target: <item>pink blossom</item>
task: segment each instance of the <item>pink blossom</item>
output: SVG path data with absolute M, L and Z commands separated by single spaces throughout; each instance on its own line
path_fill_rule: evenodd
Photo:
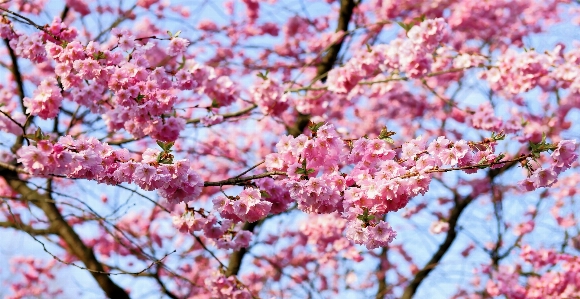
M 187 40 L 182 38 L 177 37 L 173 37 L 170 42 L 168 47 L 166 51 L 167 54 L 171 56 L 176 56 L 181 54 L 185 52 L 187 48 L 187 46 L 191 43 Z
M 67 5 L 79 13 L 83 16 L 88 15 L 90 12 L 90 10 L 87 4 L 84 0 L 66 0 Z
M 259 190 L 253 188 L 249 188 L 242 191 L 239 196 L 239 199 L 233 202 L 233 208 L 236 215 L 238 217 L 244 221 L 253 222 L 257 221 L 267 216 L 271 208 L 272 203 L 263 200 Z
M 459 157 L 457 155 L 455 150 L 453 149 L 448 149 L 441 151 L 441 152 L 438 156 L 441 160 L 442 164 L 447 165 L 456 165 L 458 162 Z
M 407 34 L 412 42 L 416 45 L 420 47 L 425 48 L 427 52 L 432 52 L 440 43 L 445 42 L 449 39 L 449 28 L 445 20 L 441 18 L 436 18 L 438 19 L 426 20 L 417 26 L 412 27 Z
M 435 155 L 439 155 L 443 150 L 447 149 L 449 144 L 450 144 L 450 141 L 443 136 L 439 136 L 437 139 L 431 142 L 427 149 L 429 153 Z
M 36 89 L 32 98 L 24 97 L 24 104 L 27 108 L 27 112 L 40 117 L 44 119 L 53 118 L 58 114 L 63 98 L 57 84 L 56 80 L 52 79 L 44 79 L 41 83 L 37 89 Z
M 534 173 L 531 178 L 533 179 L 536 186 L 537 187 L 548 187 L 554 184 L 557 180 L 557 176 L 556 172 L 551 169 L 539 169 L 534 172 Z
M 250 89 L 250 93 L 253 101 L 258 105 L 264 114 L 268 114 L 274 116 L 280 116 L 289 106 L 289 101 L 282 87 L 271 79 L 263 80 L 257 84 L 253 85 Z
M 555 162 L 556 162 L 555 166 L 557 166 L 559 171 L 561 169 L 566 169 L 571 167 L 572 163 L 576 161 L 578 156 L 576 152 L 576 140 L 561 140 L 557 145 L 557 147 L 551 155 Z

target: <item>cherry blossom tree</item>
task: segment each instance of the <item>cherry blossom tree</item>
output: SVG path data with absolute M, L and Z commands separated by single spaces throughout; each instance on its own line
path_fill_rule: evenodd
M 576 188 L 580 183 L 577 155 L 580 97 L 580 47 L 569 38 L 550 35 L 559 26 L 577 26 L 578 4 L 567 0 L 444 0 L 436 1 L 348 0 L 138 1 L 44 0 L 13 0 L 0 3 L 0 36 L 4 41 L 0 90 L 0 226 L 6 236 L 23 235 L 43 250 L 35 255 L 12 255 L 4 287 L 6 299 L 97 294 L 102 298 L 406 298 L 432 296 L 463 298 L 572 298 L 580 296 L 580 225 L 574 212 L 579 208 Z M 80 270 L 92 279 L 77 291 L 57 282 L 64 272 Z

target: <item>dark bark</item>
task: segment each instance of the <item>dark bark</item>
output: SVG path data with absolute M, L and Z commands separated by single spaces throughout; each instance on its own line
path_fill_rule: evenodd
M 241 248 L 240 250 L 236 251 L 233 252 L 230 256 L 228 264 L 228 268 L 226 272 L 227 277 L 228 276 L 237 275 L 240 269 L 243 259 L 243 258 L 247 252 L 247 248 Z M 253 232 L 256 227 L 257 227 L 259 222 L 255 222 L 251 223 L 247 222 L 243 224 L 242 230 L 252 231 Z
M 457 198 L 456 194 L 456 203 L 452 210 L 449 219 L 449 229 L 444 241 L 428 262 L 414 277 L 404 291 L 402 299 L 412 299 L 420 285 L 433 269 L 435 269 L 445 254 L 450 248 L 457 236 L 457 232 L 456 229 L 459 218 L 467 206 L 473 201 L 472 197 L 468 196 L 462 199 Z
M 376 274 L 378 282 L 377 294 L 375 295 L 375 299 L 380 299 L 384 298 L 388 291 L 389 291 L 386 278 L 386 274 L 388 261 L 388 247 L 384 247 L 381 249 L 380 260 Z
M 341 40 L 331 45 L 325 55 L 321 58 L 321 62 L 317 66 L 316 78 L 325 83 L 327 74 L 334 66 L 337 60 L 338 55 L 342 48 L 344 39 Z M 347 33 L 349 24 L 351 20 L 354 9 L 358 3 L 353 0 L 341 0 L 341 7 L 339 13 L 339 17 L 336 29 L 336 32 L 342 31 Z M 289 134 L 295 137 L 301 134 L 308 125 L 310 121 L 310 116 L 299 112 L 296 121 L 291 126 L 287 126 L 287 130 Z
M 21 195 L 22 199 L 26 200 L 35 205 L 43 211 L 48 219 L 52 231 L 62 238 L 66 245 L 68 251 L 82 261 L 100 287 L 109 298 L 120 298 L 118 299 L 130 298 L 127 292 L 110 279 L 103 266 L 97 259 L 92 249 L 85 244 L 80 237 L 66 221 L 51 198 L 49 194 L 42 194 L 28 187 L 25 182 L 19 179 L 17 173 L 4 168 L 0 168 L 0 174 L 8 183 L 13 190 Z
M 433 255 L 429 261 L 413 278 L 409 284 L 405 289 L 403 294 L 402 299 L 412 299 L 422 282 L 426 279 L 430 272 L 436 268 L 443 257 L 451 247 L 457 236 L 457 232 L 456 230 L 459 218 L 467 206 L 475 199 L 469 195 L 463 198 L 459 194 L 455 193 L 454 198 L 455 205 L 451 211 L 449 218 L 449 229 L 444 241 Z M 518 164 L 517 160 L 508 163 L 502 168 L 494 169 L 490 169 L 488 173 L 488 177 L 491 183 L 497 177 Z

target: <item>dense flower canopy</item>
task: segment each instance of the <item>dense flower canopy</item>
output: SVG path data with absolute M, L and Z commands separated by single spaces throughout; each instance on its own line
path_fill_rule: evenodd
M 23 235 L 41 250 L 32 256 L 13 255 L 5 281 L 7 298 L 52 297 L 97 294 L 111 298 L 335 298 L 340 297 L 411 298 L 435 293 L 444 298 L 556 298 L 580 296 L 579 226 L 576 188 L 580 183 L 578 153 L 580 93 L 580 43 L 553 33 L 558 26 L 577 28 L 578 4 L 565 0 L 443 0 L 437 1 L 321 0 L 164 1 L 18 0 L 0 3 L 0 36 L 3 40 L 0 93 L 0 225 L 2 234 Z M 79 270 L 86 278 L 78 290 L 55 284 L 63 274 Z M 440 277 L 457 270 L 462 279 Z M 535 41 L 554 35 L 554 42 Z

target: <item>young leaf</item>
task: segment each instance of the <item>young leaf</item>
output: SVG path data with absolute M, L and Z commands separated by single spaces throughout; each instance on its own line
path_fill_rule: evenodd
M 324 122 L 319 122 L 321 123 L 312 123 L 309 127 L 313 133 L 316 133 L 318 129 L 324 125 Z

